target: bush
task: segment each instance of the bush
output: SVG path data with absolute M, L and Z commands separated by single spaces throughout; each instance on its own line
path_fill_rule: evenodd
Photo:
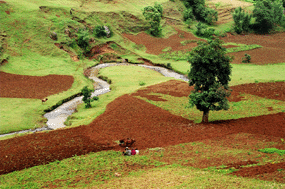
M 253 28 L 255 32 L 260 33 L 268 33 L 274 28 L 276 24 L 280 24 L 284 21 L 284 17 L 283 13 L 284 9 L 279 1 L 264 0 L 262 1 L 257 1 L 254 8 L 253 13 L 253 17 L 256 18 L 255 22 L 252 28 Z
M 194 16 L 192 8 L 187 8 L 189 9 L 184 10 L 183 15 L 183 20 L 185 21 L 189 19 L 192 19 L 193 21 L 194 17 Z
M 96 100 L 100 99 L 96 96 L 92 98 L 91 97 L 91 92 L 95 90 L 89 89 L 88 89 L 86 85 L 81 91 L 83 95 L 83 99 L 82 100 L 85 104 L 85 108 L 91 108 L 91 102 L 95 100 Z
M 239 34 L 243 31 L 244 31 L 248 32 L 250 29 L 250 23 L 252 16 L 252 15 L 245 13 L 243 9 L 241 7 L 237 7 L 239 8 L 236 8 L 234 13 L 232 14 L 235 24 L 234 28 L 235 32 Z
M 242 58 L 242 62 L 245 63 L 250 63 L 251 57 L 249 54 L 245 54 L 245 57 Z
M 218 20 L 218 12 L 216 10 L 208 8 L 206 8 L 204 14 L 204 19 L 206 23 L 210 25 L 211 24 L 213 24 L 213 22 Z
M 139 84 L 140 86 L 144 86 L 146 83 L 142 81 L 140 81 Z
M 84 29 L 80 28 L 77 33 L 77 38 L 78 36 L 77 42 L 78 46 L 82 48 L 85 52 L 88 51 L 90 46 L 89 47 L 89 42 L 90 38 L 89 37 L 89 33 L 87 29 Z
M 106 31 L 105 30 L 104 26 L 96 26 L 93 31 L 93 35 L 98 38 L 102 37 L 106 37 L 107 35 Z
M 213 24 L 213 22 L 218 20 L 218 13 L 217 11 L 213 9 L 207 8 L 205 4 L 205 0 L 184 0 L 184 4 L 187 9 L 186 11 L 185 9 L 183 16 L 184 20 L 188 20 L 184 18 L 186 15 L 186 18 L 188 13 L 189 15 L 188 9 L 192 10 L 193 12 L 193 16 L 196 17 L 196 20 L 202 21 L 208 24 Z M 194 18 L 188 17 L 192 19 Z
M 196 26 L 197 30 L 196 31 L 196 35 L 201 36 L 203 36 L 203 32 L 204 34 L 203 30 L 208 27 L 204 24 L 200 22 L 198 22 L 198 24 Z
M 206 28 L 208 27 L 204 24 L 200 22 L 196 25 L 197 30 L 196 31 L 196 35 L 207 38 L 212 39 L 213 37 L 214 32 L 215 34 L 215 29 L 211 28 Z

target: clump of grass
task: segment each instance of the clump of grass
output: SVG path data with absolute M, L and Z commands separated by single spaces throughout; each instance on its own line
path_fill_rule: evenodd
M 144 86 L 146 83 L 144 81 L 140 81 L 139 84 L 140 86 Z
M 182 43 L 180 44 L 184 46 L 190 43 L 194 43 L 198 41 L 196 40 L 187 40 L 179 42 Z
M 167 47 L 161 51 L 166 52 L 173 50 L 172 49 L 171 47 Z
M 280 155 L 285 155 L 285 150 L 281 150 L 274 148 L 266 148 L 262 149 L 257 150 L 264 153 L 271 153 L 269 154 L 278 153 Z

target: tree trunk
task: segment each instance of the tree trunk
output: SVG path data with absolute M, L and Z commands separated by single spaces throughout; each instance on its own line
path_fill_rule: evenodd
M 205 110 L 207 111 L 203 111 L 202 123 L 208 123 L 209 111 L 210 110 Z

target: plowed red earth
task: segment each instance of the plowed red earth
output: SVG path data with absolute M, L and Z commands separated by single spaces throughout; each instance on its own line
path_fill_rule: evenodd
M 246 35 L 237 35 L 235 36 L 228 33 L 226 37 L 220 37 L 220 39 L 224 41 L 226 43 L 231 42 L 235 43 L 248 44 L 248 45 L 253 44 L 261 45 L 263 47 L 261 48 L 255 49 L 247 51 L 244 51 L 232 53 L 228 53 L 228 55 L 233 55 L 235 58 L 232 63 L 236 63 L 237 64 L 242 62 L 242 58 L 245 57 L 245 53 L 249 54 L 251 57 L 251 62 L 254 64 L 263 65 L 261 64 L 278 63 L 284 63 L 285 61 L 285 34 L 284 32 L 282 33 L 271 34 L 261 35 L 252 34 Z
M 182 31 L 176 28 L 174 28 L 178 33 L 167 38 L 156 38 L 149 35 L 143 32 L 140 33 L 136 35 L 127 34 L 123 34 L 123 36 L 136 43 L 137 44 L 141 44 L 145 46 L 147 50 L 146 49 L 146 53 L 158 55 L 164 52 L 161 51 L 167 47 L 171 47 L 173 51 L 183 50 L 186 49 L 192 49 L 192 48 L 197 46 L 197 42 L 189 43 L 184 46 L 180 43 L 181 41 L 190 40 L 196 40 L 207 41 L 194 36 L 193 34 Z
M 260 65 L 264 64 L 283 63 L 285 62 L 285 33 L 281 33 L 266 35 L 258 35 L 254 34 L 244 35 L 238 35 L 234 36 L 229 33 L 228 32 L 226 37 L 218 37 L 226 43 L 231 42 L 235 43 L 248 44 L 255 44 L 263 46 L 260 48 L 251 50 L 232 53 L 226 54 L 235 57 L 232 63 L 238 64 L 242 63 L 242 58 L 244 58 L 246 53 L 251 56 L 251 64 L 256 64 Z M 186 49 L 190 50 L 198 45 L 196 42 L 190 43 L 184 46 L 179 42 L 186 40 L 196 40 L 207 41 L 196 37 L 193 34 L 179 30 L 180 29 L 175 28 L 178 34 L 173 35 L 166 39 L 162 38 L 156 38 L 149 35 L 143 32 L 136 35 L 126 34 L 122 35 L 137 44 L 142 44 L 147 48 L 146 53 L 158 55 L 164 52 L 162 50 L 168 47 L 172 47 L 172 51 L 186 50 Z M 184 38 L 178 37 L 183 33 Z M 226 46 L 227 49 L 232 46 Z
M 165 147 L 170 145 L 226 136 L 237 133 L 250 133 L 256 135 L 263 135 L 271 137 L 285 137 L 285 129 L 284 125 L 285 119 L 285 114 L 281 113 L 263 116 L 213 122 L 206 124 L 196 124 L 191 121 L 176 115 L 172 115 L 167 111 L 148 103 L 133 96 L 138 94 L 132 95 L 123 95 L 112 102 L 107 106 L 106 111 L 87 126 L 82 126 L 74 128 L 51 131 L 47 133 L 43 133 L 31 134 L 20 137 L 0 141 L 0 158 L 2 162 L 0 165 L 0 174 L 3 174 L 22 169 L 66 158 L 91 152 L 95 152 L 108 149 L 123 150 L 120 146 L 115 145 L 114 141 L 124 138 L 131 137 L 136 139 L 134 146 L 142 150 L 147 148 L 158 147 Z M 150 87 L 155 92 L 167 93 L 175 96 L 188 95 L 179 88 L 188 87 L 188 93 L 191 89 L 186 82 L 168 81 L 170 82 Z M 262 91 L 272 90 L 269 85 L 260 83 L 256 84 L 251 84 L 255 87 L 247 88 L 247 92 L 253 94 L 262 95 L 263 92 L 256 93 L 256 86 L 265 89 Z M 256 175 L 265 173 L 262 168 L 257 168 L 242 174 L 240 171 L 239 175 Z M 273 92 L 279 93 L 282 81 L 277 83 L 270 83 L 275 87 Z M 268 165 L 270 170 L 274 170 L 282 168 L 283 164 Z M 244 85 L 240 87 L 236 86 L 236 94 L 242 93 L 247 86 Z M 268 180 L 273 180 L 270 176 L 265 176 L 259 179 Z M 279 100 L 284 100 L 284 88 L 282 88 L 282 94 Z M 215 161 L 217 166 L 221 165 L 221 161 Z M 173 86 L 177 86 L 178 93 L 173 93 L 176 91 Z M 167 88 L 168 84 L 173 87 Z
M 68 90 L 73 85 L 74 79 L 72 76 L 62 75 L 35 76 L 30 76 L 13 74 L 2 72 L 0 72 L 0 87 L 1 91 L 0 93 L 0 97 L 13 98 L 25 98 L 38 99 L 42 99 L 48 96 L 62 92 Z

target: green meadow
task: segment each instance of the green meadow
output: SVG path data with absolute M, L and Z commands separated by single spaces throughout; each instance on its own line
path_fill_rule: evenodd
M 176 33 L 173 27 L 166 22 L 165 18 L 177 19 L 181 24 L 178 29 L 194 33 L 197 22 L 193 23 L 189 30 L 182 20 L 182 13 L 185 8 L 182 2 L 178 0 L 118 0 L 116 5 L 114 0 L 4 0 L 8 3 L 0 3 L 0 46 L 5 48 L 0 58 L 8 58 L 8 63 L 0 65 L 0 71 L 15 74 L 37 76 L 44 76 L 52 74 L 74 76 L 74 83 L 70 89 L 61 93 L 48 96 L 49 100 L 43 105 L 40 99 L 0 98 L 0 134 L 8 133 L 22 130 L 39 128 L 45 126 L 44 110 L 54 105 L 62 100 L 80 92 L 84 86 L 93 87 L 92 81 L 83 75 L 84 70 L 100 63 L 99 58 L 90 60 L 86 57 L 81 57 L 79 61 L 73 61 L 70 54 L 56 47 L 54 43 L 61 43 L 73 54 L 82 55 L 83 50 L 77 46 L 73 48 L 67 45 L 73 40 L 63 33 L 66 28 L 83 28 L 87 25 L 94 27 L 98 25 L 110 25 L 114 34 L 111 38 L 96 38 L 92 46 L 113 42 L 112 48 L 123 58 L 127 59 L 134 64 L 143 63 L 139 58 L 147 59 L 157 64 L 164 64 L 171 63 L 172 69 L 187 76 L 191 65 L 187 61 L 187 53 L 166 48 L 162 54 L 158 56 L 146 53 L 146 48 L 124 38 L 122 33 L 135 34 L 146 30 L 150 26 L 141 13 L 145 6 L 152 5 L 156 2 L 162 4 L 166 16 L 162 21 L 162 37 L 166 38 Z M 119 188 L 123 186 L 134 188 L 187 188 L 285 188 L 285 184 L 274 181 L 266 181 L 229 175 L 236 170 L 224 166 L 218 167 L 209 167 L 204 169 L 188 166 L 189 163 L 194 164 L 199 161 L 232 157 L 239 159 L 254 159 L 261 165 L 284 162 L 284 152 L 277 149 L 272 153 L 263 152 L 261 147 L 271 148 L 277 145 L 283 146 L 285 141 L 272 142 L 259 139 L 255 139 L 255 146 L 245 146 L 239 149 L 233 144 L 224 144 L 221 139 L 218 144 L 208 145 L 206 141 L 165 147 L 165 151 L 159 151 L 148 149 L 140 151 L 143 155 L 128 157 L 121 156 L 121 152 L 113 151 L 103 151 L 70 158 L 14 172 L 0 176 L 0 188 L 67 188 L 71 187 L 84 188 Z M 110 92 L 100 96 L 98 101 L 92 102 L 92 108 L 86 109 L 82 103 L 75 109 L 78 110 L 66 120 L 67 129 L 90 123 L 105 111 L 108 104 L 124 94 L 129 94 L 145 87 L 167 81 L 173 78 L 165 77 L 155 71 L 136 66 L 116 66 L 100 69 L 99 75 L 107 76 L 112 82 Z M 241 94 L 245 101 L 229 103 L 231 108 L 227 111 L 210 112 L 209 121 L 234 119 L 285 112 L 285 103 L 282 101 L 267 99 L 247 94 Z M 232 72 L 230 86 L 250 83 L 284 81 L 285 63 L 260 65 L 244 64 L 232 64 Z M 138 97 L 154 105 L 193 121 L 200 122 L 202 113 L 195 108 L 187 108 L 189 98 L 152 93 L 168 100 L 163 102 L 157 102 Z M 226 52 L 235 52 L 263 48 L 258 45 L 227 43 L 226 45 L 235 45 L 239 47 L 229 48 Z M 216 34 L 222 35 L 233 30 L 234 21 L 217 26 L 210 26 L 216 29 Z M 236 138 L 235 144 L 242 146 L 238 139 L 250 138 L 249 134 L 241 133 L 230 137 Z M 57 42 L 50 39 L 51 32 L 55 32 L 59 35 Z M 21 136 L 26 134 L 16 134 L 11 136 L 1 137 L 0 140 Z M 280 168 L 277 173 L 284 176 L 285 170 Z M 185 45 L 191 41 L 183 41 L 181 45 Z M 71 16 L 69 11 L 72 7 L 74 10 Z M 253 5 L 245 9 L 253 10 Z M 94 37 L 90 30 L 89 37 Z M 86 25 L 82 24 L 80 20 L 84 20 Z M 268 111 L 268 107 L 272 107 L 272 111 Z M 121 174 L 118 178 L 115 173 Z M 223 3 L 216 6 L 222 7 Z M 5 36 L 1 42 L 1 36 Z

